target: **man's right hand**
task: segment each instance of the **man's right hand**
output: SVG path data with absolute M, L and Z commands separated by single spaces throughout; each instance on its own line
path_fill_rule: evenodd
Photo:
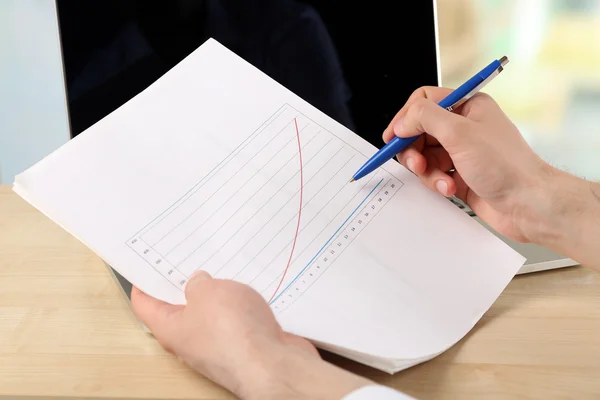
M 436 104 L 449 94 L 452 90 L 435 87 L 424 87 L 415 91 L 404 106 L 397 114 L 383 134 L 384 141 L 388 142 L 394 136 L 411 137 L 425 132 L 414 144 L 397 156 L 400 162 L 419 177 L 426 186 L 446 196 L 455 195 L 467 204 L 483 220 L 500 233 L 514 240 L 525 242 L 532 240 L 522 223 L 521 216 L 529 202 L 534 201 L 541 182 L 549 176 L 551 168 L 534 153 L 516 128 L 492 98 L 484 94 L 477 94 L 452 113 Z

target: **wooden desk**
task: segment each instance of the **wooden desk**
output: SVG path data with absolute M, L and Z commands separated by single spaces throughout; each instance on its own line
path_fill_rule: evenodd
M 15 195 L 9 186 L 0 186 L 0 397 L 10 395 L 59 397 L 201 399 L 230 399 L 229 394 L 191 371 L 160 348 L 154 340 L 143 332 L 103 262 L 75 239 Z M 326 358 L 348 369 L 422 399 L 577 398 L 598 398 L 600 394 L 600 275 L 580 267 L 516 277 L 501 297 L 467 338 L 436 359 L 391 376 L 330 355 Z

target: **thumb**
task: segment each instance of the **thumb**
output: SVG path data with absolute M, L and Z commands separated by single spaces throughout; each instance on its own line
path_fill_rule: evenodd
M 173 330 L 177 325 L 177 321 L 184 306 L 180 305 L 174 305 L 157 299 L 146 294 L 134 286 L 131 292 L 131 305 L 134 312 L 143 324 L 148 328 L 164 347 L 169 348 L 169 339 Z
M 421 134 L 426 133 L 436 138 L 442 146 L 446 147 L 455 144 L 461 130 L 465 130 L 461 127 L 468 123 L 468 120 L 462 116 L 453 113 L 443 108 L 429 99 L 423 98 L 419 98 L 410 104 L 403 118 L 401 118 L 394 124 L 393 128 L 394 134 L 400 137 L 412 137 Z
M 207 272 L 202 270 L 198 270 L 190 277 L 186 285 L 185 290 L 185 296 L 188 303 L 192 299 L 198 294 L 201 293 L 201 288 L 203 284 L 207 281 L 212 279 L 211 275 Z

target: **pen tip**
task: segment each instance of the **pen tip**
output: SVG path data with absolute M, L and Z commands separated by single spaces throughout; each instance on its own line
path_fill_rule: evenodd
M 354 182 L 356 180 L 353 178 L 351 178 L 350 182 Z

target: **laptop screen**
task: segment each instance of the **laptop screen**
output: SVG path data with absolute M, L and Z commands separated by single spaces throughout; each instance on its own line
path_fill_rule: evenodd
M 143 90 L 208 39 L 212 37 L 311 104 L 378 147 L 382 146 L 381 133 L 415 88 L 425 85 L 440 85 L 436 34 L 435 1 L 412 1 L 409 8 L 402 2 L 360 2 L 272 0 L 105 0 L 101 1 L 57 0 L 57 4 L 72 138 L 77 135 Z

